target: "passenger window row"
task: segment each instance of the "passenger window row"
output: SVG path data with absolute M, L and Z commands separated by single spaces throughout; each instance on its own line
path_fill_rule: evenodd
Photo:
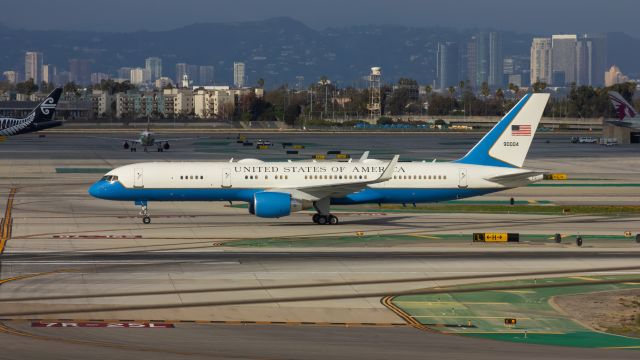
M 204 176 L 198 175 L 183 175 L 185 176 L 180 176 L 180 179 L 183 180 L 196 180 L 200 179 L 200 180 L 204 179 Z
M 260 176 L 256 175 L 245 175 L 245 180 L 258 180 Z M 288 175 L 276 175 L 273 177 L 277 180 L 279 180 L 288 179 Z M 269 179 L 268 175 L 264 175 L 264 179 L 267 180 Z
M 402 180 L 408 180 L 412 179 L 417 180 L 446 180 L 448 176 L 444 175 L 395 175 L 394 174 L 393 179 Z
M 369 177 L 366 175 L 306 175 L 305 174 L 304 179 L 312 180 L 319 179 L 345 179 L 352 180 L 365 179 L 365 180 Z

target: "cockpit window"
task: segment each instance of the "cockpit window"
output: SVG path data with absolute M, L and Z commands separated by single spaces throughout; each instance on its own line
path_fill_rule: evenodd
M 102 180 L 110 182 L 118 181 L 118 176 L 112 175 L 107 175 L 103 177 Z

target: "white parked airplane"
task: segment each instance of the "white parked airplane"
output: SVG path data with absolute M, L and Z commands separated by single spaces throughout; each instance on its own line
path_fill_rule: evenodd
M 185 138 L 163 139 L 158 139 L 154 133 L 150 130 L 150 120 L 148 120 L 146 129 L 142 131 L 139 135 L 137 139 L 109 138 L 100 137 L 104 139 L 115 140 L 123 141 L 123 149 L 129 149 L 133 152 L 137 151 L 137 145 L 142 146 L 144 151 L 147 152 L 149 147 L 157 147 L 157 152 L 162 152 L 170 149 L 170 142 L 189 140 L 196 139 L 194 138 Z
M 398 154 L 390 162 L 364 158 L 360 161 L 346 162 L 265 162 L 255 159 L 246 159 L 235 162 L 159 162 L 131 164 L 112 170 L 89 188 L 89 194 L 100 199 L 131 201 L 142 207 L 143 223 L 150 223 L 148 202 L 159 201 L 243 201 L 249 203 L 249 212 L 259 217 L 279 218 L 304 209 L 315 209 L 314 222 L 318 224 L 338 224 L 338 218 L 330 212 L 330 204 L 390 203 L 423 203 L 471 197 L 527 185 L 542 179 L 542 172 L 523 169 L 523 164 L 549 96 L 548 94 L 527 94 L 461 159 L 449 163 L 421 162 L 398 163 Z

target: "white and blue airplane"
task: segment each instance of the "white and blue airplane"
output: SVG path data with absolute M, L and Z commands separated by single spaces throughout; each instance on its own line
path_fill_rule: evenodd
M 548 94 L 526 94 L 463 158 L 450 162 L 416 162 L 398 163 L 398 154 L 390 162 L 363 158 L 359 161 L 345 162 L 314 161 L 288 162 L 265 162 L 255 159 L 224 162 L 157 162 L 137 163 L 113 169 L 88 189 L 89 194 L 97 198 L 121 201 L 132 201 L 142 208 L 141 215 L 145 224 L 151 223 L 147 203 L 155 201 L 240 201 L 249 203 L 249 213 L 264 218 L 280 218 L 305 209 L 314 209 L 313 222 L 317 224 L 338 224 L 338 218 L 330 212 L 330 206 L 370 203 L 424 203 L 473 197 L 526 185 L 543 179 L 542 172 L 522 168 L 523 164 L 549 96 Z

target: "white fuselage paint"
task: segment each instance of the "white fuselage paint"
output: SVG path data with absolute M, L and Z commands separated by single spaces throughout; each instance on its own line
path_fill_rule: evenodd
M 110 171 L 107 175 L 118 175 L 118 181 L 127 189 L 139 188 L 150 189 L 223 189 L 227 188 L 260 189 L 268 189 L 275 191 L 279 188 L 287 189 L 314 186 L 347 184 L 375 179 L 382 174 L 387 162 L 371 160 L 365 163 L 347 162 L 176 162 L 166 163 L 156 162 L 127 165 Z M 454 163 L 406 162 L 397 164 L 392 179 L 381 183 L 368 185 L 373 189 L 454 189 L 459 188 L 482 189 L 504 189 L 502 185 L 486 180 L 493 177 L 528 172 L 523 169 Z M 521 184 L 526 185 L 534 180 Z

